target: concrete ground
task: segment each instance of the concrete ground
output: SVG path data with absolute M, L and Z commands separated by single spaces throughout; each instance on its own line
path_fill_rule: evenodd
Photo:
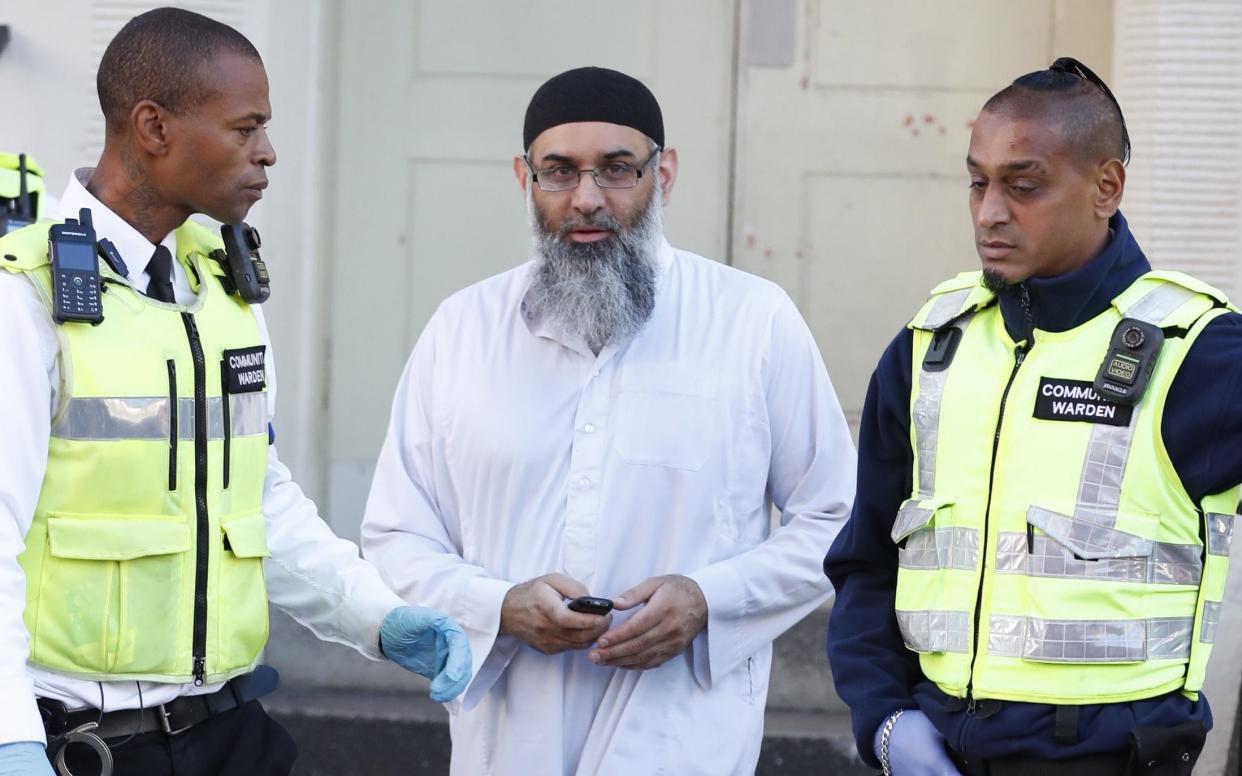
M 448 770 L 450 742 L 444 710 L 425 698 L 404 694 L 361 694 L 338 690 L 316 691 L 280 690 L 264 702 L 265 707 L 297 740 L 300 754 L 294 776 L 415 776 L 445 774 Z M 848 732 L 848 720 L 822 714 L 780 711 L 768 713 L 767 730 L 757 773 L 761 776 L 790 776 L 816 773 L 849 776 L 873 773 L 857 761 Z

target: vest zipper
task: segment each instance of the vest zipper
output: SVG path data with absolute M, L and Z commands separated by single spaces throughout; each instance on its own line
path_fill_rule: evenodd
M 205 360 L 201 342 L 193 315 L 189 313 L 181 313 L 190 346 L 194 369 L 194 429 L 196 514 L 197 528 L 194 612 L 193 619 L 192 671 L 195 685 L 200 686 L 204 684 L 205 666 L 208 564 L 211 538 L 207 499 L 207 410 Z
M 168 477 L 168 489 L 171 493 L 177 490 L 177 448 L 179 440 L 179 400 L 177 388 L 175 359 L 167 359 L 167 365 L 170 407 L 169 412 L 169 454 Z
M 1024 283 L 1019 286 L 1020 300 L 1024 318 L 1025 338 L 1014 350 L 1014 365 L 1002 394 L 994 435 L 989 474 L 985 515 L 981 545 L 983 551 L 974 618 L 973 644 L 967 690 L 967 716 L 972 719 L 976 713 L 976 700 L 973 694 L 973 678 L 979 651 L 983 592 L 986 576 L 986 566 L 990 516 L 996 465 L 1001 434 L 1008 396 L 1018 372 L 1034 343 L 1034 325 L 1029 292 Z M 963 724 L 959 738 L 958 751 L 964 751 L 964 740 L 967 726 Z

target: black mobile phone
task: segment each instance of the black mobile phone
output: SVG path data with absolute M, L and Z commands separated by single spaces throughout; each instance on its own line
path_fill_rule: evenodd
M 610 599 L 588 596 L 583 596 L 574 599 L 568 602 L 568 608 L 573 611 L 587 614 L 606 615 L 613 609 L 613 603 Z

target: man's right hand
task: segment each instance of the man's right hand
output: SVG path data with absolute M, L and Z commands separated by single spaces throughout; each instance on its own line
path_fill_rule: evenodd
M 945 739 L 936 729 L 922 711 L 910 709 L 903 712 L 894 725 L 889 738 L 888 759 L 892 776 L 960 776 L 960 772 L 948 756 Z M 881 757 L 881 744 L 883 725 L 875 734 L 874 748 L 877 757 Z
M 52 769 L 42 744 L 28 741 L 0 744 L 0 776 L 54 776 Z
M 581 650 L 590 647 L 609 627 L 612 621 L 611 614 L 605 616 L 573 612 L 567 608 L 566 599 L 589 595 L 589 591 L 580 582 L 561 574 L 547 574 L 510 588 L 502 603 L 500 633 L 514 636 L 545 654 L 555 654 L 568 650 Z

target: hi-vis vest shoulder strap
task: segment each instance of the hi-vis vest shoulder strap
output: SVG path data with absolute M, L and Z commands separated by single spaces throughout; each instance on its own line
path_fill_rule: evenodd
M 914 491 L 896 516 L 891 536 L 900 548 L 896 616 L 908 647 L 919 654 L 923 672 L 950 695 L 1065 704 L 1134 700 L 1177 690 L 1193 695 L 1200 687 L 1219 619 L 1238 488 L 1194 503 L 1186 493 L 1165 452 L 1160 428 L 1168 391 L 1188 350 L 1211 320 L 1234 309 L 1219 291 L 1178 273 L 1151 272 L 1131 285 L 1106 312 L 1070 332 L 1035 332 L 1031 343 L 1018 344 L 1009 336 L 992 294 L 978 285 L 979 273 L 968 273 L 938 287 L 910 324 L 914 334 L 911 404 Z M 1129 316 L 1165 330 L 1166 339 L 1144 398 L 1126 415 L 1094 393 L 1092 382 L 1117 323 Z M 923 362 L 936 337 L 950 326 L 961 331 L 960 343 L 948 368 L 932 370 Z
M 30 663 L 60 673 L 101 680 L 136 679 L 169 682 L 216 682 L 251 669 L 267 637 L 267 607 L 262 560 L 268 553 L 262 499 L 267 457 L 266 351 L 254 313 L 242 300 L 225 292 L 210 253 L 220 242 L 203 227 L 187 223 L 176 232 L 178 261 L 187 269 L 194 296 L 186 305 L 153 301 L 101 264 L 103 323 L 59 325 L 62 402 L 53 419 L 44 482 L 20 562 L 26 574 L 25 622 L 30 635 Z M 47 264 L 47 221 L 0 238 L 0 267 L 27 275 L 50 308 L 50 271 Z

